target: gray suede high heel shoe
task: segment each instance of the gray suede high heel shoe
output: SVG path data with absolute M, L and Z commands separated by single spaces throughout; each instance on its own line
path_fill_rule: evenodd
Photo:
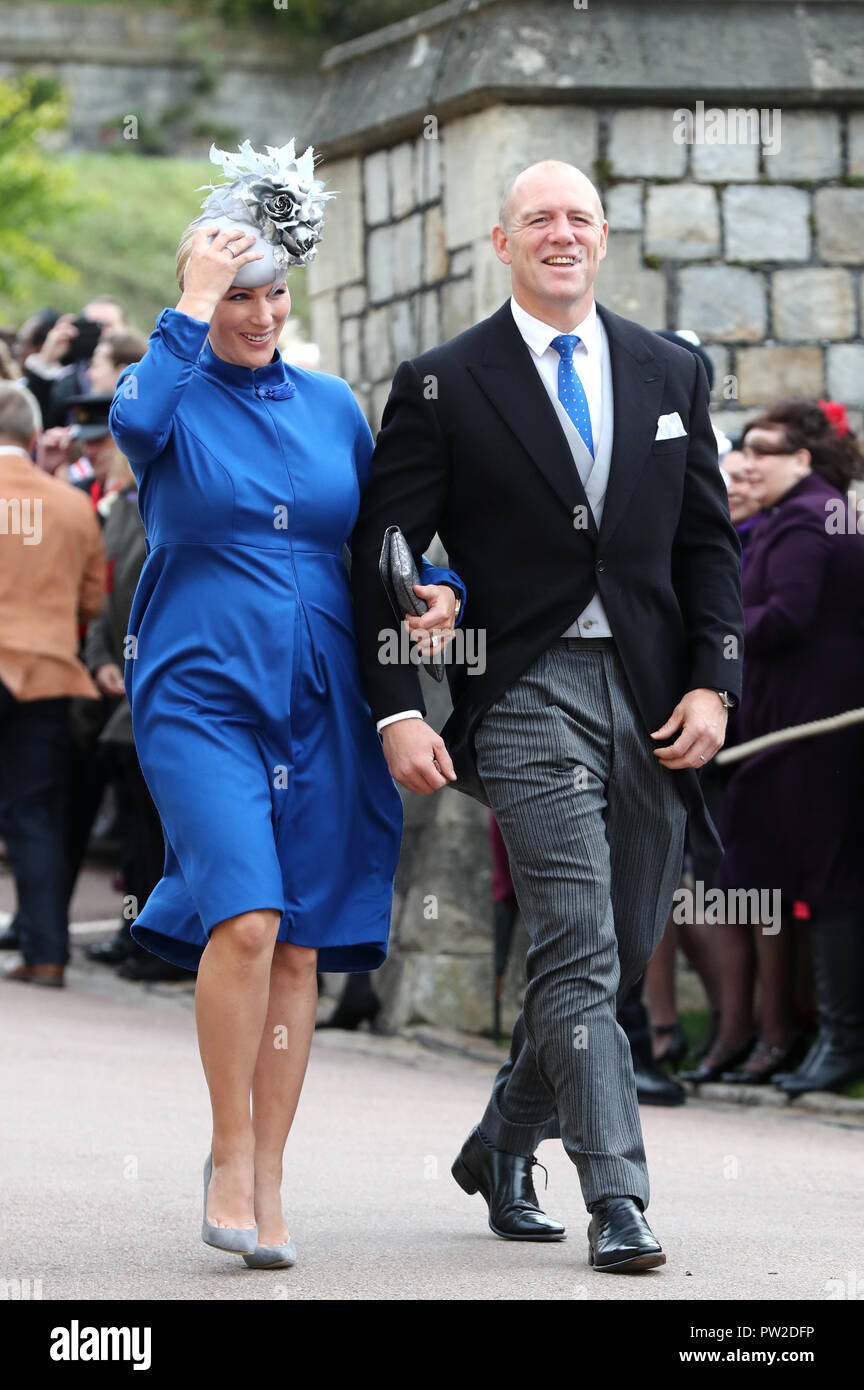
M 202 1241 L 212 1247 L 235 1253 L 242 1253 L 246 1259 L 257 1249 L 257 1225 L 246 1228 L 232 1228 L 212 1225 L 207 1219 L 207 1196 L 212 1170 L 212 1154 L 208 1154 L 204 1167 L 204 1206 L 202 1230 Z
M 249 1268 L 279 1268 L 291 1266 L 296 1263 L 296 1249 L 293 1241 L 289 1241 L 286 1245 L 266 1246 L 258 1245 L 252 1254 L 243 1254 L 244 1261 Z

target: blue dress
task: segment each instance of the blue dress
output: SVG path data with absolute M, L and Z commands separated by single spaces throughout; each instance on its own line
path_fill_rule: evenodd
M 163 825 L 166 844 L 165 872 L 132 926 L 132 936 L 149 951 L 194 970 L 215 924 L 247 910 L 275 909 L 282 915 L 277 940 L 318 948 L 320 970 L 363 971 L 379 967 L 386 955 L 402 821 L 402 801 L 388 770 L 361 684 L 348 573 L 343 555 L 369 473 L 373 441 L 350 387 L 339 378 L 286 365 L 279 356 L 256 370 L 226 363 L 209 349 L 207 324 L 168 308 L 159 317 L 145 357 L 122 374 L 111 409 L 111 432 L 134 470 L 149 548 L 130 615 L 125 674 L 139 761 Z M 461 584 L 454 574 L 423 562 L 422 581 Z

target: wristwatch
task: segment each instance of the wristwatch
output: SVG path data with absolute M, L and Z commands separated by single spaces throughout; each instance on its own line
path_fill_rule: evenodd
M 732 696 L 726 690 L 718 690 L 717 693 L 722 703 L 727 710 L 736 708 L 736 698 Z

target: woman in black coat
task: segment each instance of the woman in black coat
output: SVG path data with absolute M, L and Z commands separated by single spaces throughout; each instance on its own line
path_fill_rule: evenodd
M 864 726 L 860 724 L 767 749 L 738 764 L 727 789 L 720 829 L 727 851 L 717 881 L 722 889 L 764 890 L 761 906 L 782 904 L 781 928 L 761 918 L 753 927 L 761 994 L 759 1037 L 737 1078 L 758 1081 L 779 1077 L 794 1048 L 792 1017 L 795 928 L 790 909 L 796 900 L 808 903 L 812 915 L 814 964 L 820 1016 L 819 1038 L 798 1070 L 778 1082 L 789 1094 L 839 1087 L 864 1072 Z M 858 532 L 853 478 L 862 476 L 864 457 L 842 420 L 839 432 L 817 402 L 783 401 L 747 427 L 742 447 L 762 511 L 754 527 L 743 578 L 745 622 L 744 681 L 738 725 L 739 741 L 864 706 L 864 534 Z M 751 1030 L 738 989 L 735 998 L 723 1000 L 718 1048 L 732 1058 Z

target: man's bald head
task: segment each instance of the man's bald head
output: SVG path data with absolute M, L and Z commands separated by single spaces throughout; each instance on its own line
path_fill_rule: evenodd
M 502 195 L 499 212 L 499 224 L 509 233 L 512 229 L 515 211 L 524 198 L 529 200 L 533 189 L 540 183 L 559 175 L 571 182 L 580 182 L 593 198 L 599 223 L 605 222 L 605 215 L 599 193 L 594 185 L 580 169 L 564 161 L 548 159 L 527 166 L 514 175 L 508 182 Z
M 598 193 L 590 179 L 575 166 L 560 160 L 544 160 L 522 169 L 509 184 L 502 201 L 499 223 L 492 229 L 492 242 L 498 259 L 510 268 L 511 288 L 515 300 L 528 313 L 545 324 L 567 333 L 586 316 L 593 300 L 593 285 L 600 261 L 606 256 L 607 225 Z

